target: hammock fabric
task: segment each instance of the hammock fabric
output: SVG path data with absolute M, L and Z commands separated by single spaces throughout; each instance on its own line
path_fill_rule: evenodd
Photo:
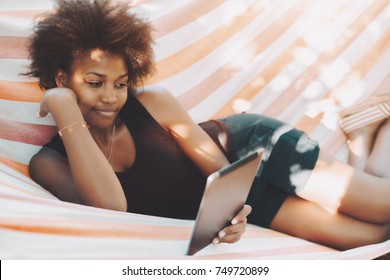
M 390 62 L 389 18 L 390 6 L 388 1 L 362 0 L 298 0 L 284 1 L 248 0 L 212 1 L 200 0 L 144 1 L 135 1 L 135 12 L 151 20 L 155 28 L 157 73 L 148 83 L 158 84 L 169 89 L 188 110 L 197 122 L 243 111 L 259 113 L 280 119 L 308 132 L 325 149 L 345 161 L 347 156 L 346 140 L 337 124 L 337 111 L 370 95 L 390 88 L 389 66 Z M 51 117 L 40 119 L 36 115 L 42 95 L 36 80 L 19 75 L 28 65 L 26 42 L 35 20 L 53 8 L 53 3 L 44 0 L 30 1 L 2 1 L 0 8 L 0 258 L 5 259 L 184 259 L 193 221 L 171 219 L 105 210 L 60 201 L 30 179 L 28 172 L 29 159 L 57 132 Z M 342 252 L 270 230 L 250 225 L 242 240 L 234 244 L 211 245 L 190 259 L 371 259 L 390 252 L 390 241 Z

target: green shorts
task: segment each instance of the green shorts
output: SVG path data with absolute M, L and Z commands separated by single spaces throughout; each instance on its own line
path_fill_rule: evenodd
M 306 133 L 296 129 L 285 123 L 265 116 L 254 114 L 240 114 L 221 119 L 207 122 L 199 125 L 211 136 L 228 158 L 230 163 L 260 148 L 264 148 L 263 160 L 254 181 L 246 203 L 252 206 L 252 212 L 248 217 L 248 222 L 264 227 L 269 227 L 274 217 L 287 197 L 295 193 L 304 187 L 317 161 L 319 152 L 319 147 L 317 142 L 308 137 Z

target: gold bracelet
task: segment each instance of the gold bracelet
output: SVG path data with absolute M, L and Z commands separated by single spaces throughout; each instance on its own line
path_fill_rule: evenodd
M 59 129 L 58 133 L 60 136 L 61 138 L 63 135 L 63 133 L 65 130 L 69 130 L 67 131 L 72 132 L 73 128 L 74 127 L 80 125 L 84 128 L 88 128 L 88 124 L 84 121 L 85 122 L 79 122 L 71 124 L 66 126 L 60 130 Z

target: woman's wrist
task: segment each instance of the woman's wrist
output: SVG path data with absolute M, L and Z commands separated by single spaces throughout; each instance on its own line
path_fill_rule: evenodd
M 45 92 L 44 101 L 42 101 L 46 103 L 50 110 L 50 112 L 58 107 L 62 107 L 64 104 L 65 106 L 68 104 L 73 104 L 77 105 L 77 97 L 75 93 L 71 89 L 63 87 L 58 87 L 56 88 L 50 89 Z
M 79 107 L 77 102 L 77 98 L 75 94 L 71 89 L 65 88 L 56 88 L 48 90 L 45 94 L 45 103 L 49 111 L 52 115 L 57 125 L 60 130 L 66 127 L 75 123 L 84 123 L 85 121 Z
M 80 126 L 82 128 L 89 128 L 89 125 L 84 121 L 82 122 L 78 122 L 67 125 L 64 127 L 58 130 L 58 133 L 60 137 L 62 137 L 64 132 L 71 133 L 74 129 L 75 127 Z

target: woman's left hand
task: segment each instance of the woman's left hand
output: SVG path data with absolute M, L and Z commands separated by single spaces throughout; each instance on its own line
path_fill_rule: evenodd
M 213 239 L 213 243 L 216 244 L 223 242 L 228 243 L 233 243 L 239 241 L 246 229 L 247 221 L 247 217 L 250 213 L 252 210 L 251 206 L 247 205 L 244 205 L 244 206 L 236 216 L 232 219 L 231 224 L 233 225 L 228 226 L 221 230 L 218 234 L 218 236 Z

